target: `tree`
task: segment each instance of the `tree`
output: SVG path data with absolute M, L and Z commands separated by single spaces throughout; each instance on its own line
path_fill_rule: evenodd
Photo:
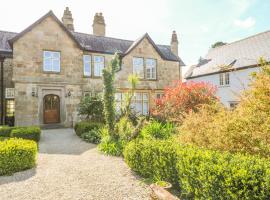
M 113 138 L 117 136 L 116 135 L 114 131 L 115 125 L 115 118 L 116 114 L 115 105 L 115 90 L 114 86 L 115 72 L 120 69 L 120 62 L 119 55 L 115 54 L 109 66 L 103 70 L 103 75 L 102 73 L 103 79 L 104 91 L 103 95 L 104 107 L 104 112 L 106 124 L 107 125 L 109 130 L 109 133 Z
M 221 41 L 219 41 L 215 43 L 210 47 L 214 48 L 222 46 L 228 44 Z
M 78 114 L 82 117 L 83 117 L 87 120 L 97 121 L 100 122 L 104 120 L 103 111 L 103 104 L 102 99 L 96 96 L 94 97 L 89 96 L 85 96 L 81 101 L 78 108 Z
M 217 100 L 215 94 L 216 88 L 206 83 L 202 82 L 188 82 L 184 83 L 180 82 L 176 82 L 175 86 L 165 89 L 164 95 L 161 99 L 156 99 L 156 107 L 152 110 L 152 115 L 160 119 L 161 120 L 175 122 L 181 124 L 186 114 L 191 111 L 197 111 L 199 107 L 204 104 L 211 104 Z

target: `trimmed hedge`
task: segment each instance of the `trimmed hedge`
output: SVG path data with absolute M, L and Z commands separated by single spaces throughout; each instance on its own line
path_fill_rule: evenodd
M 34 167 L 36 165 L 37 145 L 35 141 L 20 139 L 12 138 L 4 141 L 0 141 L 0 175 L 9 175 L 13 173 Z
M 252 156 L 248 156 L 240 154 L 234 154 L 201 149 L 196 147 L 179 145 L 173 141 L 143 140 L 135 140 L 128 144 L 124 151 L 124 156 L 126 161 L 131 168 L 142 176 L 156 180 L 162 180 L 170 182 L 179 189 L 183 198 L 188 199 L 270 199 L 270 160 Z
M 30 126 L 28 127 L 22 127 L 14 128 L 11 132 L 10 137 L 13 137 L 26 139 L 33 140 L 37 142 L 40 140 L 41 131 L 39 127 L 34 126 Z
M 85 133 L 86 133 L 94 129 L 100 129 L 103 125 L 102 123 L 96 122 L 89 122 L 84 121 L 76 123 L 74 129 L 76 133 L 76 136 L 77 134 L 80 138 L 82 134 Z
M 4 126 L 0 126 L 0 137 L 10 137 L 10 132 L 11 134 L 12 129 L 14 129 L 14 127 Z

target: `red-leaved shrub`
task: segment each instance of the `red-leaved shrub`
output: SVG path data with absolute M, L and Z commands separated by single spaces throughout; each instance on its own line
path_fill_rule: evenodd
M 211 104 L 217 101 L 217 99 L 215 95 L 216 89 L 215 87 L 207 83 L 203 82 L 196 82 L 190 81 L 184 83 L 179 81 L 175 82 L 174 86 L 166 88 L 164 92 L 164 96 L 156 100 L 156 107 L 152 111 L 152 115 L 158 119 L 177 123 L 182 123 L 183 119 L 188 112 L 192 111 L 197 111 L 200 106 L 206 104 Z

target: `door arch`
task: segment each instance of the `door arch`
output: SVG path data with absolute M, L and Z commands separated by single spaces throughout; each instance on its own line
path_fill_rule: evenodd
M 58 95 L 50 94 L 48 94 L 44 96 L 43 101 L 44 119 L 44 124 L 59 123 L 60 123 L 60 99 Z

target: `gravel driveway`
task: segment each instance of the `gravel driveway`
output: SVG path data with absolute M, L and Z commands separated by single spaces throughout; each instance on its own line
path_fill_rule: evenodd
M 112 157 L 106 156 L 98 153 L 96 146 L 82 141 L 77 137 L 72 129 L 57 129 L 53 130 L 46 130 L 42 131 L 42 138 L 40 142 L 40 147 L 38 160 L 38 164 L 36 168 L 16 173 L 12 176 L 0 177 L 0 200 L 44 200 L 42 199 L 51 200 L 124 200 L 128 199 L 133 200 L 150 199 L 148 197 L 149 190 L 127 167 L 122 158 Z

